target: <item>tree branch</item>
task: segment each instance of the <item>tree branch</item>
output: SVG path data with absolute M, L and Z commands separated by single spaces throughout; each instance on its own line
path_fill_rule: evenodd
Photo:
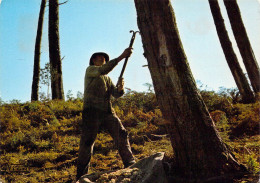
M 57 4 L 60 5 L 64 4 L 68 2 L 68 0 L 62 3 Z
M 62 3 L 57 4 L 59 5 L 62 5 L 68 2 L 68 0 Z M 48 7 L 49 5 L 50 4 L 45 5 Z

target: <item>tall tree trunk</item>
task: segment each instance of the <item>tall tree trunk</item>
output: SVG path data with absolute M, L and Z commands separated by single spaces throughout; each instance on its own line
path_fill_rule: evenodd
M 62 66 L 60 54 L 59 33 L 59 7 L 58 0 L 50 0 L 49 3 L 49 52 L 51 71 L 51 83 L 52 95 L 52 99 L 60 99 L 64 100 L 63 82 L 62 79 Z
M 235 53 L 233 49 L 232 44 L 229 38 L 228 33 L 225 27 L 224 20 L 222 17 L 219 5 L 217 0 L 209 0 L 209 3 L 214 21 L 219 39 L 224 53 L 228 64 L 233 76 L 240 93 L 242 97 L 243 102 L 246 103 L 252 103 L 255 101 L 253 92 L 251 89 L 246 77 L 243 72 L 241 68 Z
M 202 182 L 217 176 L 221 176 L 226 173 L 232 173 L 240 171 L 241 167 L 231 154 L 221 139 L 218 133 L 207 109 L 197 88 L 188 63 L 179 35 L 173 10 L 169 0 L 152 1 L 150 0 L 135 0 L 135 4 L 137 13 L 138 26 L 140 30 L 144 49 L 144 54 L 148 61 L 148 65 L 152 78 L 157 99 L 164 117 L 168 123 L 168 130 L 175 155 L 175 162 L 181 175 L 187 179 L 185 182 L 197 180 Z
M 44 13 L 46 5 L 46 0 L 42 0 L 40 10 L 38 22 L 38 25 L 36 39 L 35 45 L 34 62 L 34 66 L 33 77 L 32 86 L 31 101 L 38 101 L 39 95 L 39 87 L 40 69 L 40 57 L 41 53 L 40 51 L 41 47 L 42 31 L 43 27 Z
M 236 0 L 224 0 L 224 2 L 228 15 L 231 25 L 233 32 L 235 38 L 241 55 L 250 80 L 252 86 L 255 93 L 260 92 L 260 72 L 259 67 L 257 62 L 246 31 L 245 27 L 243 23 L 238 4 L 237 4 Z

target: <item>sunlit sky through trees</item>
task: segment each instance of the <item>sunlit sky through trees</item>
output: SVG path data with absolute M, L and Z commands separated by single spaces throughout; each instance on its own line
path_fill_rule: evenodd
M 59 10 L 60 16 L 60 43 L 61 57 L 64 57 L 62 65 L 63 69 L 63 79 L 65 96 L 70 89 L 75 97 L 78 91 L 83 93 L 85 69 L 88 65 L 90 56 L 95 52 L 100 51 L 106 52 L 113 58 L 119 56 L 124 49 L 128 46 L 131 38 L 130 30 L 138 30 L 137 26 L 135 5 L 133 0 L 70 0 L 65 4 L 61 5 Z M 34 49 L 40 6 L 41 0 L 2 0 L 0 7 L 0 98 L 7 102 L 13 99 L 17 99 L 23 102 L 30 101 L 33 71 Z M 174 9 L 178 27 L 181 38 L 194 78 L 202 83 L 209 89 L 217 90 L 221 87 L 229 88 L 236 87 L 219 42 L 208 2 L 207 0 L 173 0 L 172 3 Z M 142 67 L 148 63 L 143 56 L 143 49 L 140 35 L 137 35 L 134 45 L 134 52 L 130 58 L 124 75 L 125 83 L 125 87 L 138 91 L 147 91 L 148 87 L 144 83 L 152 83 L 148 67 Z M 260 4 L 258 0 L 238 0 L 239 5 L 244 23 L 256 57 L 259 63 L 260 57 L 259 47 L 260 43 Z M 41 68 L 48 62 L 48 6 L 45 11 L 44 26 L 42 43 Z M 222 0 L 219 1 L 222 13 L 232 42 L 242 67 L 245 71 L 242 61 L 231 30 L 225 7 Z M 109 75 L 115 84 L 117 82 L 123 63 L 122 61 Z M 46 87 L 41 87 L 40 92 L 47 92 Z

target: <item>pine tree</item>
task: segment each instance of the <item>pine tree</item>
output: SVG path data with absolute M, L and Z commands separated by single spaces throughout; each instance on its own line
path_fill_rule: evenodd
M 39 87 L 40 69 L 40 59 L 41 53 L 40 48 L 41 50 L 42 31 L 43 27 L 44 13 L 46 5 L 46 0 L 42 0 L 41 3 L 40 11 L 39 15 L 37 32 L 35 45 L 34 62 L 34 66 L 33 77 L 32 86 L 31 101 L 38 101 L 39 97 Z
M 241 55 L 251 83 L 253 89 L 255 93 L 260 92 L 260 73 L 259 66 L 257 62 L 252 48 L 247 34 L 246 29 L 243 23 L 242 16 L 241 16 L 239 7 L 236 0 L 224 0 L 224 2 L 228 15 L 231 24 L 232 30 L 234 35 Z
M 209 0 L 209 3 L 214 21 L 219 39 L 226 59 L 229 67 L 233 76 L 240 93 L 242 97 L 242 101 L 245 103 L 252 103 L 255 101 L 253 91 L 252 91 L 245 75 L 243 72 L 242 68 L 241 68 L 236 55 L 233 49 L 232 44 L 229 38 L 228 33 L 225 27 L 224 20 L 222 17 L 220 8 L 217 0 Z
M 52 99 L 59 99 L 64 100 L 63 82 L 62 77 L 62 65 L 60 53 L 59 32 L 59 5 L 58 0 L 50 0 L 49 3 L 49 29 L 48 33 L 49 39 L 49 51 L 51 74 L 51 83 L 52 95 Z
M 207 109 L 197 88 L 189 66 L 188 61 L 183 49 L 176 23 L 174 12 L 169 0 L 152 1 L 150 0 L 135 0 L 137 14 L 138 26 L 141 34 L 144 50 L 144 54 L 148 61 L 148 67 L 151 74 L 156 95 L 160 108 L 166 121 L 168 121 L 167 127 L 175 155 L 175 168 L 172 169 L 172 174 L 175 174 L 175 178 L 179 175 L 183 182 L 202 182 L 210 180 L 219 180 L 223 178 L 232 178 L 232 176 L 223 174 L 236 173 L 240 171 L 242 167 L 234 158 L 231 153 L 223 142 L 218 133 Z

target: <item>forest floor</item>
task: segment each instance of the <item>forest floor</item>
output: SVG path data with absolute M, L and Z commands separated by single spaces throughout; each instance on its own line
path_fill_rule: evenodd
M 0 161 L 1 169 L 1 178 L 3 182 L 13 182 L 17 183 L 32 182 L 71 182 L 75 181 L 76 169 L 76 161 L 78 154 L 80 135 L 80 130 L 82 102 L 78 100 L 64 102 L 60 101 L 36 102 L 31 103 L 3 104 L 0 107 L 1 131 L 1 144 L 0 148 L 1 157 Z M 254 104 L 239 104 L 232 106 L 232 111 L 213 110 L 211 113 L 217 128 L 223 140 L 229 147 L 239 162 L 245 165 L 251 173 L 241 180 L 234 180 L 235 183 L 257 182 L 259 178 L 260 144 L 259 123 L 259 103 Z M 116 106 L 115 109 L 117 113 L 128 132 L 133 153 L 137 161 L 156 153 L 157 152 L 165 152 L 167 157 L 172 157 L 174 156 L 171 144 L 162 117 L 161 111 L 157 108 L 146 111 L 137 107 L 131 110 L 125 106 L 121 107 Z M 92 158 L 89 173 L 121 169 L 123 165 L 112 139 L 105 130 L 101 130 L 97 137 Z

